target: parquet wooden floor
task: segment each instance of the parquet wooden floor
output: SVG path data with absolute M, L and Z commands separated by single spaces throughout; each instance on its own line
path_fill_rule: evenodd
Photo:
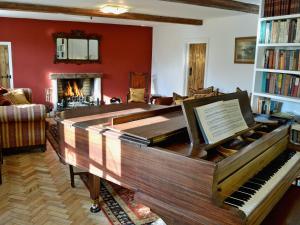
M 103 213 L 91 214 L 89 211 L 90 204 L 89 193 L 80 179 L 76 178 L 76 188 L 71 188 L 70 184 L 68 167 L 60 163 L 55 153 L 48 143 L 47 151 L 43 153 L 39 151 L 22 153 L 6 156 L 4 156 L 3 175 L 3 183 L 0 187 L 0 225 L 77 225 L 109 225 L 110 223 Z

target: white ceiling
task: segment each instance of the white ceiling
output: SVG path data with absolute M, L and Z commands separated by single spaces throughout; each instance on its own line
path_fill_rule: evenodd
M 95 9 L 106 3 L 117 3 L 126 5 L 130 7 L 130 12 L 167 16 L 200 19 L 207 19 L 219 17 L 225 17 L 244 14 L 243 12 L 234 11 L 205 7 L 190 5 L 176 3 L 166 2 L 158 0 L 50 0 L 13 0 L 9 2 L 51 5 L 55 6 L 74 7 Z M 64 15 L 58 14 L 34 13 L 0 10 L 0 17 L 5 17 L 28 18 L 38 19 L 61 20 L 73 21 L 94 22 L 115 23 L 141 25 L 151 25 L 151 22 L 118 20 L 114 19 L 99 18 L 95 18 L 91 21 L 88 17 Z M 255 4 L 259 4 L 261 0 L 238 0 L 240 1 Z

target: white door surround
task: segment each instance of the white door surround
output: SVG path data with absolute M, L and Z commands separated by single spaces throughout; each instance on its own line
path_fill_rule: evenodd
M 13 71 L 12 56 L 12 46 L 11 42 L 0 42 L 0 45 L 4 45 L 8 47 L 9 63 L 9 73 L 11 74 L 9 74 L 11 77 L 10 82 L 10 86 L 11 88 L 15 87 L 12 85 L 14 84 L 13 79 L 14 75 L 13 77 Z

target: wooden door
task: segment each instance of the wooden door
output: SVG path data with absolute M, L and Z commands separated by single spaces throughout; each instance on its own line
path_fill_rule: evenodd
M 9 62 L 9 56 L 8 45 L 1 45 L 0 43 L 0 86 L 7 88 L 10 88 L 11 86 L 11 80 L 12 78 L 10 73 Z
M 205 66 L 206 56 L 206 46 L 205 42 L 204 44 L 200 43 L 202 44 L 190 44 L 189 49 L 189 63 L 188 80 L 187 93 L 189 97 L 190 95 L 190 90 L 192 89 L 196 90 L 204 87 Z

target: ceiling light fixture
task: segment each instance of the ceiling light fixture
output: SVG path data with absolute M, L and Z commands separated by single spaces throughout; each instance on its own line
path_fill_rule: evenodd
M 107 4 L 102 6 L 101 5 L 100 11 L 104 13 L 105 13 L 118 14 L 116 15 L 122 14 L 128 12 L 129 8 L 129 7 L 122 5 L 117 5 Z

